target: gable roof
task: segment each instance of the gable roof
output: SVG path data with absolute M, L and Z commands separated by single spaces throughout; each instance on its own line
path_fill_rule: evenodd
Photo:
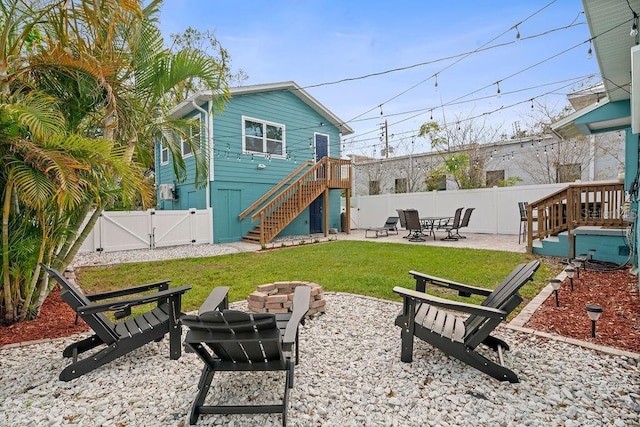
M 330 123 L 340 129 L 343 135 L 349 135 L 355 131 L 350 127 L 293 81 L 284 82 L 244 86 L 230 88 L 231 97 L 255 93 L 263 93 L 275 91 L 289 91 L 301 100 Z M 200 91 L 179 104 L 170 111 L 171 117 L 176 118 L 183 117 L 190 112 L 196 109 L 194 103 L 199 106 L 212 99 L 219 93 L 216 91 L 206 90 L 208 91 Z

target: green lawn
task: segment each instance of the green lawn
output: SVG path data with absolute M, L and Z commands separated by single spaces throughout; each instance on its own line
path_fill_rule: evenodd
M 533 259 L 531 255 L 497 251 L 457 248 L 414 246 L 404 244 L 357 241 L 335 241 L 324 243 L 250 253 L 243 253 L 205 258 L 178 259 L 165 261 L 123 264 L 117 266 L 80 268 L 76 272 L 80 285 L 87 294 L 165 279 L 171 279 L 171 287 L 188 284 L 193 287 L 183 297 L 183 311 L 196 310 L 215 286 L 230 286 L 230 301 L 242 300 L 259 285 L 276 281 L 311 281 L 322 285 L 326 291 L 347 292 L 397 301 L 401 300 L 392 290 L 395 285 L 414 289 L 415 283 L 407 271 L 414 270 L 472 285 L 493 288 L 518 264 Z M 521 294 L 527 301 L 536 295 L 562 267 L 543 263 L 535 275 L 534 280 L 523 287 Z M 475 300 L 461 299 L 470 302 Z

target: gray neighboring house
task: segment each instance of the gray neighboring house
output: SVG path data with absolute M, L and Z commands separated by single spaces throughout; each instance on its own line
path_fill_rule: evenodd
M 480 159 L 483 165 L 480 172 L 483 184 L 487 187 L 499 185 L 510 179 L 518 181 L 514 185 L 527 185 L 562 182 L 616 180 L 619 174 L 624 171 L 625 135 L 620 131 L 587 135 L 580 139 L 564 139 L 553 133 L 542 135 L 508 139 L 504 138 L 500 141 L 476 146 L 474 156 Z M 350 156 L 354 165 L 353 194 L 357 196 L 437 190 L 454 190 L 458 188 L 453 178 L 443 176 L 428 187 L 426 180 L 430 170 L 441 165 L 445 156 L 469 150 L 464 148 L 443 153 L 431 152 L 384 158 L 375 158 L 360 156 Z M 576 111 L 605 96 L 603 85 L 598 85 L 569 95 L 568 99 Z

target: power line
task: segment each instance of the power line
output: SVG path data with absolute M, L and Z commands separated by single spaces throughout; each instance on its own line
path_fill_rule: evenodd
M 584 44 L 589 43 L 591 44 L 594 40 L 624 25 L 628 25 L 631 19 L 612 27 L 595 36 L 594 36 L 587 40 L 555 54 L 545 59 L 540 61 L 495 82 L 461 96 L 438 106 L 426 109 L 426 111 L 431 111 L 448 106 L 452 105 L 460 100 L 477 93 L 494 85 L 516 76 L 549 61 L 569 52 L 570 51 Z M 391 126 L 398 124 L 416 117 L 423 113 L 421 113 L 407 119 L 391 124 Z M 365 135 L 378 131 L 375 129 L 359 135 Z M 384 103 L 374 107 L 376 108 L 381 107 Z M 366 112 L 372 112 L 373 108 Z M 359 117 L 367 113 L 357 116 Z M 495 110 L 500 111 L 501 109 Z
M 571 86 L 574 82 L 567 84 L 529 99 L 522 100 L 505 106 L 504 105 L 489 111 L 484 112 L 480 114 L 455 121 L 455 124 L 445 125 L 442 127 L 446 129 L 446 128 L 454 125 L 458 125 L 463 122 L 474 120 L 497 112 L 506 110 L 522 104 L 528 103 L 537 98 L 551 94 L 557 90 L 560 89 Z M 354 144 L 359 142 L 363 142 L 377 140 L 377 138 L 370 138 L 357 140 L 353 140 L 357 137 L 353 137 L 349 143 Z M 424 113 L 422 112 L 415 115 L 391 124 L 391 125 L 395 125 L 410 120 Z M 396 135 L 411 134 L 417 135 L 418 130 L 405 131 Z M 358 148 L 360 149 L 364 149 L 373 147 L 378 144 L 372 144 Z M 361 135 L 369 134 L 378 130 L 367 132 Z
M 383 105 L 394 100 L 434 77 L 437 78 L 438 75 L 457 64 L 471 55 L 479 52 L 495 41 L 515 28 L 533 17 L 556 2 L 556 0 L 552 0 L 552 1 L 527 17 L 521 21 L 487 42 L 486 42 L 478 48 L 461 55 L 453 62 L 437 72 L 425 79 L 387 100 L 378 105 Z M 356 119 L 374 110 L 377 106 L 353 118 L 346 123 L 348 123 L 352 120 Z M 437 79 L 435 84 L 437 85 Z

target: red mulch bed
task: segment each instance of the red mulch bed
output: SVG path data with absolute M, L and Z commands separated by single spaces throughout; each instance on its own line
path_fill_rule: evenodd
M 618 270 L 611 272 L 601 272 L 581 270 L 579 279 L 574 277 L 574 292 L 570 291 L 568 279 L 563 283 L 559 293 L 560 307 L 556 309 L 554 294 L 550 296 L 534 314 L 532 318 L 525 326 L 534 329 L 639 353 L 640 353 L 640 301 L 637 277 L 629 274 L 627 270 Z M 49 338 L 63 337 L 88 330 L 87 326 L 80 318 L 78 326 L 74 324 L 76 314 L 60 299 L 60 291 L 57 286 L 47 298 L 38 319 L 0 327 L 0 346 L 12 343 Z M 586 304 L 597 304 L 603 308 L 604 312 L 597 323 L 596 338 L 591 338 L 591 323 L 585 311 Z
M 56 285 L 43 304 L 40 316 L 33 320 L 20 322 L 7 326 L 0 326 L 0 347 L 7 344 L 50 338 L 56 338 L 69 336 L 73 334 L 90 330 L 81 318 L 76 326 L 75 321 L 75 312 L 60 298 L 60 288 Z
M 559 307 L 556 307 L 555 296 L 553 292 L 536 311 L 526 326 L 537 330 L 574 338 L 602 345 L 640 353 L 640 301 L 637 276 L 629 274 L 629 270 L 602 271 L 584 270 L 580 269 L 580 279 L 574 277 L 574 290 L 570 291 L 570 282 L 566 277 L 559 290 Z M 601 306 L 605 310 L 596 324 L 596 338 L 591 338 L 591 322 L 585 308 L 588 303 Z

